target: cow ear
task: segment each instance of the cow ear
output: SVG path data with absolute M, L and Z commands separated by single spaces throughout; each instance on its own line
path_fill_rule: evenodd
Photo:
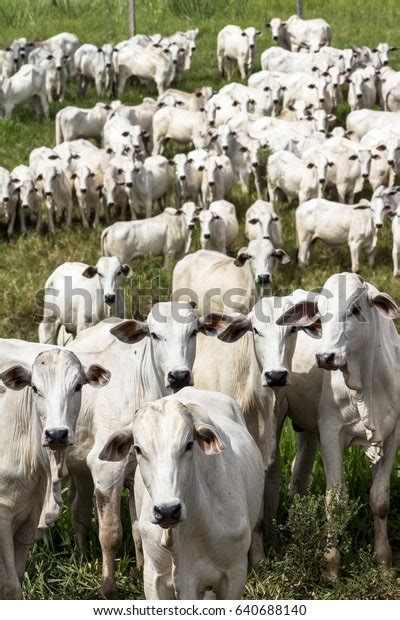
M 389 51 L 397 51 L 399 48 L 396 46 L 390 46 L 389 49 Z
M 55 57 L 52 55 L 48 55 L 47 57 L 47 61 L 48 59 L 49 61 L 53 59 Z
M 369 304 L 375 306 L 381 315 L 388 319 L 400 319 L 400 309 L 399 307 L 390 295 L 375 290 L 368 293 L 368 298 Z
M 106 386 L 109 382 L 111 378 L 111 372 L 106 369 L 100 365 L 94 364 L 85 369 L 85 374 L 87 382 L 91 387 L 96 388 L 100 388 Z
M 132 430 L 126 430 L 118 431 L 110 436 L 100 453 L 98 458 L 103 461 L 117 462 L 123 460 L 129 453 L 134 441 Z
M 275 258 L 281 262 L 281 264 L 286 264 L 290 262 L 290 258 L 286 252 L 282 249 L 277 249 L 273 251 L 271 255 Z
M 127 320 L 122 322 L 110 329 L 110 333 L 120 340 L 122 342 L 129 344 L 135 344 L 144 338 L 144 337 L 149 335 L 149 328 L 147 323 L 136 320 Z
M 216 336 L 222 341 L 230 343 L 235 342 L 241 338 L 251 327 L 251 320 L 245 315 L 231 316 L 220 313 L 214 312 L 199 320 L 199 330 L 206 335 L 211 336 Z
M 102 52 L 102 48 L 99 47 L 97 50 L 98 53 L 101 53 Z
M 280 316 L 276 321 L 276 325 L 290 325 L 303 328 L 305 327 L 309 327 L 320 319 L 318 312 L 317 304 L 316 300 L 311 301 L 305 300 L 296 304 L 295 304 Z
M 207 455 L 215 455 L 221 453 L 225 447 L 215 428 L 211 425 L 200 423 L 195 423 L 195 428 L 194 437 L 202 451 Z
M 97 268 L 93 266 L 89 266 L 82 272 L 82 276 L 90 279 L 97 275 Z
M 43 176 L 44 175 L 40 174 L 36 177 L 36 181 L 41 181 L 43 180 Z
M 15 365 L 4 372 L 0 374 L 0 378 L 6 387 L 13 390 L 21 390 L 30 385 L 31 383 L 31 372 L 22 365 Z
M 234 261 L 234 265 L 238 267 L 242 267 L 246 262 L 248 260 L 252 257 L 250 255 L 248 252 L 246 247 L 240 249 L 235 260 Z
M 246 32 L 242 31 L 241 36 L 247 36 Z
M 133 271 L 129 265 L 127 264 L 123 264 L 121 270 L 122 268 L 122 272 L 125 277 L 129 278 L 133 277 Z

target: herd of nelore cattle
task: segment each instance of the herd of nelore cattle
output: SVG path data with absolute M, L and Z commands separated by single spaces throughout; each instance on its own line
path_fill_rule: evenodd
M 331 26 L 323 19 L 303 20 L 294 15 L 286 21 L 275 18 L 267 24 L 276 43 L 261 53 L 262 70 L 253 74 L 258 30 L 229 25 L 219 32 L 216 44 L 219 74 L 230 81 L 217 92 L 203 84 L 191 94 L 177 88 L 195 53 L 198 29 L 166 36 L 137 35 L 116 45 L 82 45 L 77 36 L 65 32 L 38 43 L 19 38 L 0 54 L 1 72 L 0 103 L 9 119 L 15 106 L 35 100 L 40 114 L 49 115 L 49 101 L 63 101 L 67 81 L 75 81 L 80 97 L 92 81 L 99 97 L 121 96 L 132 77 L 158 91 L 157 98 L 146 98 L 138 105 L 96 103 L 93 108 L 63 107 L 55 117 L 55 147 L 34 148 L 26 165 L 0 170 L 2 212 L 11 236 L 18 224 L 21 234 L 27 234 L 25 215 L 54 233 L 61 217 L 70 227 L 75 199 L 83 227 L 108 225 L 101 235 L 101 256 L 95 266 L 77 262 L 60 264 L 46 281 L 44 317 L 39 327 L 39 343 L 1 339 L 0 429 L 0 598 L 19 598 L 29 548 L 62 514 L 62 484 L 68 484 L 71 514 L 78 547 L 90 558 L 89 542 L 95 501 L 102 556 L 102 597 L 116 595 L 115 560 L 123 534 L 120 511 L 122 490 L 127 487 L 137 567 L 143 567 L 145 596 L 149 599 L 239 599 L 243 594 L 247 572 L 265 557 L 264 541 L 273 539 L 280 491 L 279 441 L 285 417 L 290 417 L 297 440 L 289 494 L 306 494 L 317 449 L 321 448 L 329 498 L 343 483 L 343 454 L 350 445 L 362 446 L 373 467 L 370 502 L 374 523 L 374 556 L 388 568 L 392 560 L 387 529 L 391 472 L 400 438 L 400 340 L 393 320 L 400 317 L 397 302 L 357 275 L 363 249 L 371 266 L 380 231 L 387 217 L 392 224 L 394 276 L 400 276 L 400 188 L 395 185 L 400 168 L 400 74 L 389 67 L 390 45 L 331 47 Z M 288 202 L 299 202 L 295 212 L 299 264 L 308 265 L 311 243 L 317 238 L 331 245 L 349 244 L 352 272 L 331 275 L 319 294 L 299 289 L 284 297 L 271 296 L 273 271 L 289 262 L 277 208 L 287 209 Z M 174 260 L 172 300 L 154 305 L 145 321 L 124 319 L 124 303 L 117 286 L 133 274 L 130 263 L 136 256 L 163 255 L 165 268 Z M 227 200 L 236 181 L 246 194 L 254 184 L 258 198 L 245 213 L 245 233 L 249 244 L 232 257 L 228 254 L 239 234 L 235 205 Z M 326 552 L 326 570 L 332 579 L 338 577 L 340 554 L 332 538 Z M 346 95 L 350 108 L 345 127 L 336 126 L 336 111 Z M 163 154 L 167 139 L 179 144 L 182 151 L 169 160 Z M 201 250 L 190 253 L 194 228 L 200 227 Z M 236 70 L 247 84 L 231 81 Z

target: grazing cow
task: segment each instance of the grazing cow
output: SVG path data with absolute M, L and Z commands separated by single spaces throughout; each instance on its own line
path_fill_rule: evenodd
M 94 490 L 98 509 L 99 535 L 103 556 L 102 594 L 106 597 L 115 595 L 116 589 L 114 570 L 115 557 L 122 538 L 122 526 L 120 518 L 121 499 L 124 483 L 133 492 L 134 463 L 128 458 L 118 464 L 108 464 L 98 458 L 101 451 L 110 434 L 131 422 L 135 410 L 145 403 L 162 397 L 192 383 L 192 367 L 195 354 L 197 332 L 206 333 L 212 330 L 212 325 L 206 324 L 188 303 L 165 302 L 154 305 L 145 322 L 135 320 L 121 321 L 116 319 L 110 331 L 110 322 L 103 322 L 83 332 L 68 346 L 87 366 L 94 360 L 98 363 L 106 363 L 112 374 L 111 382 L 103 391 L 103 399 L 84 393 L 81 414 L 78 421 L 77 436 L 82 439 L 71 452 L 68 459 L 68 469 L 74 479 L 74 492 L 72 504 L 72 519 L 80 547 L 87 551 L 92 518 L 92 499 Z M 136 516 L 132 501 L 132 519 Z
M 310 253 L 310 246 L 314 240 L 320 239 L 330 246 L 335 246 L 347 243 L 350 248 L 352 272 L 359 272 L 359 263 L 360 251 L 365 250 L 367 254 L 369 265 L 374 266 L 374 252 L 377 241 L 377 232 L 375 222 L 374 213 L 371 208 L 369 201 L 363 199 L 357 205 L 345 205 L 319 198 L 315 198 L 301 204 L 296 210 L 296 229 L 298 248 L 298 260 L 301 266 L 308 265 Z
M 192 143 L 196 149 L 203 148 L 207 146 L 209 142 L 207 117 L 204 111 L 195 111 L 181 110 L 167 106 L 158 110 L 153 117 L 153 155 L 161 154 L 163 150 L 165 140 L 170 139 L 174 140 L 180 144 L 187 144 Z
M 65 472 L 65 454 L 75 443 L 75 429 L 81 403 L 82 386 L 103 387 L 110 380 L 110 373 L 97 364 L 84 368 L 77 357 L 72 352 L 14 340 L 2 340 L 0 344 L 2 367 L 0 378 L 2 382 L 2 397 L 0 401 L 0 414 L 3 440 L 0 470 L 0 522 L 0 599 L 15 599 L 22 598 L 20 581 L 23 577 L 30 547 L 58 518 L 62 510 L 61 479 Z
M 111 97 L 113 92 L 114 79 L 113 62 L 113 46 L 110 44 L 105 44 L 101 47 L 89 44 L 84 44 L 75 51 L 74 58 L 74 65 L 77 84 L 77 91 L 80 96 L 85 96 L 88 81 L 93 81 L 95 84 L 97 95 Z
M 318 52 L 324 45 L 330 45 L 332 35 L 330 25 L 322 18 L 305 20 L 296 15 L 292 15 L 288 20 L 284 21 L 278 18 L 273 19 L 266 25 L 271 28 L 273 38 L 282 47 L 293 52 L 297 52 L 302 49 L 312 52 Z
M 47 98 L 45 85 L 46 75 L 44 68 L 29 65 L 24 65 L 13 75 L 9 78 L 5 78 L 1 81 L 0 88 L 0 106 L 3 108 L 6 120 L 10 118 L 16 105 L 22 105 L 28 103 L 32 98 L 36 106 L 38 116 L 43 115 L 47 118 L 49 117 L 49 106 Z
M 228 157 L 224 155 L 216 156 L 212 155 L 206 160 L 204 170 L 201 190 L 202 196 L 202 201 L 204 208 L 208 208 L 209 204 L 214 201 L 226 198 L 233 186 L 235 181 L 235 176 L 231 161 Z
M 248 246 L 240 249 L 235 260 L 219 252 L 207 250 L 200 250 L 183 258 L 176 265 L 173 274 L 173 292 L 174 298 L 188 298 L 198 306 L 200 312 L 207 314 L 212 310 L 231 313 L 236 311 L 249 312 L 255 302 L 271 285 L 273 273 L 278 264 L 286 264 L 291 260 L 283 249 L 274 249 L 269 240 L 257 239 L 249 242 Z
M 62 109 L 56 114 L 55 121 L 56 144 L 60 144 L 65 141 L 70 141 L 82 138 L 89 139 L 93 138 L 100 142 L 105 122 L 112 111 L 112 106 L 97 102 L 93 108 L 85 109 L 72 106 L 68 106 Z
M 318 168 L 313 161 L 304 161 L 287 151 L 278 151 L 270 156 L 268 162 L 268 190 L 270 200 L 274 207 L 278 204 L 278 190 L 281 190 L 286 196 L 289 201 L 298 199 L 299 204 L 319 195 L 321 191 L 321 186 L 325 181 L 325 177 L 318 179 Z M 327 161 L 325 158 L 325 171 Z
M 371 108 L 375 103 L 377 95 L 375 83 L 375 71 L 369 67 L 364 69 L 357 69 L 352 72 L 346 80 L 349 84 L 348 97 L 348 102 L 352 112 L 356 110 L 360 110 L 366 108 Z
M 280 219 L 273 207 L 271 203 L 263 200 L 257 200 L 247 209 L 245 217 L 245 234 L 248 240 L 258 239 L 259 238 L 270 239 L 273 246 L 277 248 L 283 245 Z
M 239 232 L 239 228 L 234 205 L 225 200 L 217 200 L 209 205 L 209 209 L 200 211 L 198 215 L 200 226 L 200 239 L 202 250 L 214 250 L 226 254 L 228 249 L 233 245 L 237 238 Z
M 390 296 L 380 291 L 354 273 L 333 274 L 326 282 L 322 292 L 313 302 L 297 304 L 279 319 L 280 324 L 304 327 L 313 325 L 320 320 L 322 324 L 322 336 L 316 358 L 318 366 L 326 370 L 323 377 L 323 385 L 318 417 L 319 434 L 327 484 L 328 503 L 333 490 L 344 483 L 343 466 L 343 452 L 350 445 L 360 445 L 373 465 L 373 479 L 370 491 L 370 504 L 374 518 L 374 556 L 377 561 L 389 567 L 392 555 L 387 532 L 387 519 L 389 511 L 390 475 L 400 441 L 399 413 L 400 387 L 397 377 L 400 370 L 399 349 L 399 336 L 392 319 L 400 317 L 400 309 Z M 335 540 L 330 540 L 327 552 L 328 571 L 331 576 L 337 578 L 340 560 L 340 555 Z
M 151 217 L 155 201 L 159 201 L 164 209 L 167 207 L 169 194 L 172 188 L 173 180 L 173 174 L 172 163 L 164 157 L 160 155 L 147 157 L 144 163 L 137 161 L 132 162 L 128 160 L 124 168 L 125 186 L 129 201 L 132 219 L 136 219 L 141 214 L 144 208 L 147 219 Z
M 235 63 L 237 63 L 241 77 L 244 80 L 250 75 L 254 58 L 256 36 L 262 33 L 252 28 L 243 30 L 238 26 L 232 25 L 228 25 L 219 32 L 217 38 L 217 49 L 218 67 L 221 77 L 227 76 L 230 81 L 234 70 Z M 228 62 L 228 70 L 224 66 L 226 58 Z
M 137 46 L 133 48 L 128 46 L 117 53 L 117 62 L 116 60 L 118 77 L 117 82 L 117 92 L 119 97 L 124 92 L 127 82 L 130 78 L 135 77 L 142 81 L 155 84 L 159 96 L 162 95 L 170 85 L 174 78 L 175 74 L 175 66 L 172 61 L 171 56 L 171 51 L 167 48 L 158 50 L 154 48 L 144 48 Z
M 39 327 L 39 342 L 56 344 L 59 330 L 62 325 L 67 333 L 75 337 L 82 331 L 111 316 L 124 317 L 124 303 L 118 287 L 123 276 L 129 278 L 133 276 L 131 268 L 126 264 L 121 264 L 117 257 L 101 257 L 95 266 L 77 262 L 68 262 L 61 265 L 50 275 L 45 284 L 44 303 L 44 315 Z
M 104 256 L 117 256 L 122 263 L 130 261 L 134 258 L 151 254 L 156 256 L 163 255 L 164 259 L 163 268 L 167 270 L 170 260 L 184 255 L 189 233 L 188 224 L 184 211 L 168 207 L 160 214 L 150 218 L 128 222 L 117 222 L 104 230 L 101 236 L 101 251 Z
M 205 163 L 209 153 L 204 149 L 198 149 L 192 151 L 187 154 L 179 153 L 173 157 L 176 178 L 175 185 L 175 204 L 176 208 L 180 208 L 184 200 L 188 200 L 198 203 L 201 198 L 201 188 Z
M 135 449 L 138 466 L 135 482 L 135 503 L 138 514 L 138 529 L 143 542 L 144 564 L 144 586 L 146 599 L 167 599 L 196 600 L 205 598 L 210 589 L 217 599 L 236 599 L 242 596 L 247 575 L 248 557 L 255 534 L 257 538 L 257 557 L 251 557 L 254 563 L 263 558 L 260 528 L 264 472 L 260 453 L 246 428 L 240 409 L 234 400 L 225 395 L 187 388 L 178 394 L 144 405 L 135 415 L 132 429 L 117 432 L 109 438 L 98 458 L 115 463 L 126 458 L 132 445 Z M 211 512 L 204 506 L 211 506 L 222 515 L 217 525 Z M 222 544 L 224 553 L 219 552 Z
M 17 200 L 18 212 L 20 223 L 21 233 L 26 235 L 25 212 L 28 211 L 36 216 L 36 230 L 40 232 L 42 221 L 42 201 L 40 200 L 38 188 L 35 182 L 35 178 L 30 168 L 24 165 L 18 165 L 11 171 L 11 178 Z

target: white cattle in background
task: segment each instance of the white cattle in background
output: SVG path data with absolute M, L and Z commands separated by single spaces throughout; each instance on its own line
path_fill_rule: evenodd
M 363 136 L 373 129 L 381 129 L 390 125 L 395 131 L 400 132 L 400 114 L 393 112 L 382 111 L 363 109 L 348 113 L 346 120 L 346 131 L 352 140 L 360 141 Z
M 304 161 L 288 151 L 278 151 L 270 156 L 268 162 L 268 191 L 270 200 L 275 208 L 278 201 L 278 190 L 284 193 L 286 197 L 289 201 L 298 200 L 299 204 L 317 196 L 321 193 L 321 188 L 322 184 L 318 176 L 318 168 L 313 161 Z
M 146 83 L 155 84 L 158 94 L 161 95 L 170 85 L 174 78 L 175 72 L 175 68 L 172 62 L 170 53 L 168 49 L 163 49 L 159 51 L 153 48 L 149 49 L 136 46 L 135 48 L 127 47 L 118 52 L 116 61 L 117 67 L 117 92 L 119 97 L 124 92 L 128 80 L 134 77 Z
M 248 431 L 237 403 L 227 396 L 185 387 L 182 393 L 144 405 L 137 413 L 132 428 L 115 433 L 108 440 L 99 458 L 113 462 L 125 459 L 134 443 L 137 456 L 138 466 L 135 483 L 135 503 L 138 509 L 138 529 L 143 542 L 145 595 L 147 599 L 202 599 L 210 589 L 217 599 L 241 598 L 247 576 L 248 554 L 253 566 L 264 557 L 260 532 L 264 473 L 261 455 Z M 229 515 L 229 528 L 224 516 L 217 526 L 211 526 L 212 515 L 205 507 L 205 503 L 225 515 Z M 163 541 L 167 527 L 171 538 L 171 550 L 166 550 Z M 172 570 L 176 562 L 181 568 L 179 572 Z M 221 556 L 220 550 L 221 544 L 225 550 Z M 188 535 L 191 543 L 185 542 Z
M 144 162 L 136 161 L 131 162 L 128 158 L 124 167 L 125 188 L 128 196 L 132 219 L 136 219 L 144 210 L 147 218 L 150 218 L 155 202 L 160 201 L 162 208 L 168 207 L 168 199 L 173 183 L 173 164 L 160 154 L 146 158 Z
M 376 79 L 374 69 L 369 67 L 364 69 L 356 69 L 345 79 L 349 83 L 348 98 L 348 102 L 352 112 L 359 109 L 370 108 L 375 104 L 377 96 L 375 81 Z
M 4 50 L 0 50 L 0 78 L 9 78 L 14 74 L 16 70 L 16 66 L 14 63 L 13 53 L 12 49 L 9 47 Z
M 106 121 L 103 128 L 103 133 L 102 140 L 103 144 L 106 148 L 110 147 L 114 153 L 123 155 L 128 154 L 135 159 L 144 159 L 146 152 L 144 141 L 148 136 L 142 129 L 140 125 L 132 125 L 127 118 L 117 115 L 112 115 Z
M 358 272 L 360 268 L 360 252 L 365 250 L 370 267 L 374 266 L 374 253 L 377 242 L 377 232 L 374 215 L 369 201 L 363 199 L 356 205 L 345 205 L 319 198 L 317 198 L 300 204 L 296 211 L 296 231 L 298 250 L 298 261 L 301 266 L 308 265 L 310 256 L 310 246 L 315 239 L 319 239 L 329 246 L 336 246 L 344 244 L 348 244 L 351 256 L 351 267 L 353 272 Z
M 203 175 L 201 191 L 202 197 L 202 204 L 206 209 L 212 201 L 225 199 L 230 192 L 235 182 L 235 175 L 231 161 L 228 156 L 222 155 L 217 156 L 213 155 L 206 160 Z
M 63 50 L 59 49 L 52 53 L 42 47 L 37 47 L 31 51 L 28 58 L 29 63 L 45 70 L 46 77 L 45 82 L 46 88 L 46 92 L 49 103 L 51 103 L 57 98 L 60 102 L 64 101 L 67 76 L 67 72 L 65 56 Z
M 153 117 L 153 155 L 161 154 L 164 148 L 164 144 L 167 139 L 171 139 L 181 144 L 188 144 L 192 143 L 196 149 L 202 148 L 206 147 L 209 141 L 207 121 L 207 115 L 202 111 L 196 112 L 174 108 L 166 106 L 158 110 Z
M 44 309 L 43 318 L 39 326 L 39 341 L 46 344 L 57 344 L 57 339 L 60 328 L 64 328 L 67 333 L 75 337 L 81 332 L 106 318 L 114 316 L 124 318 L 124 304 L 122 295 L 118 288 L 123 277 L 131 278 L 134 274 L 128 264 L 123 264 L 115 257 L 101 257 L 95 266 L 79 262 L 68 262 L 58 266 L 46 281 L 44 289 Z
M 153 217 L 129 222 L 117 222 L 104 230 L 101 236 L 101 251 L 104 256 L 116 256 L 123 263 L 133 260 L 134 258 L 151 254 L 155 256 L 163 255 L 164 259 L 164 269 L 168 268 L 170 260 L 184 255 L 189 235 L 189 230 L 184 211 L 167 207 L 162 213 Z
M 201 198 L 201 188 L 205 163 L 208 157 L 208 152 L 204 149 L 196 149 L 187 154 L 183 153 L 176 154 L 173 159 L 175 170 L 175 204 L 177 209 L 182 205 L 182 201 L 189 200 L 195 203 L 199 203 Z
M 16 198 L 18 214 L 20 223 L 21 234 L 26 234 L 27 230 L 25 221 L 26 213 L 35 215 L 36 219 L 36 230 L 40 232 L 42 223 L 42 202 L 33 172 L 27 165 L 18 165 L 11 171 L 11 178 L 14 189 L 14 198 Z
M 75 51 L 74 58 L 74 66 L 78 95 L 85 96 L 88 82 L 94 82 L 97 94 L 100 97 L 104 95 L 111 98 L 113 91 L 114 80 L 113 59 L 114 50 L 112 44 L 105 44 L 100 47 L 90 44 L 84 44 Z
M 12 236 L 14 230 L 14 226 L 17 213 L 18 199 L 15 193 L 15 186 L 10 171 L 0 166 L 0 202 L 2 209 L 2 215 L 5 221 L 8 225 L 7 230 L 8 236 Z
M 96 103 L 93 108 L 84 109 L 74 106 L 67 106 L 59 111 L 56 115 L 55 120 L 56 145 L 66 141 L 71 141 L 80 138 L 91 139 L 95 139 L 100 143 L 104 125 L 113 109 L 111 105 L 100 103 Z
M 46 74 L 43 68 L 31 65 L 23 65 L 15 74 L 8 78 L 4 78 L 0 84 L 0 106 L 4 111 L 5 118 L 10 119 L 15 106 L 25 104 L 32 100 L 35 104 L 36 110 L 38 116 L 44 115 L 47 119 L 49 116 L 49 105 L 45 88 Z
M 239 232 L 239 228 L 235 206 L 231 203 L 225 200 L 218 200 L 211 203 L 208 209 L 204 209 L 198 213 L 198 217 L 200 225 L 200 242 L 203 250 L 214 250 L 226 254 L 228 249 L 233 245 L 237 238 Z
M 217 50 L 218 66 L 219 72 L 222 77 L 226 74 L 229 80 L 231 79 L 234 69 L 236 63 L 242 79 L 246 79 L 250 75 L 255 54 L 256 40 L 256 36 L 262 34 L 254 28 L 250 28 L 243 30 L 239 26 L 233 25 L 227 25 L 218 33 L 217 40 Z M 228 63 L 228 67 L 224 68 L 226 63 Z
M 212 96 L 214 92 L 212 87 L 203 86 L 192 93 L 186 92 L 172 88 L 167 89 L 158 99 L 158 106 L 165 104 L 168 105 L 166 102 L 172 98 L 175 102 L 175 106 L 184 109 L 192 111 L 197 111 L 204 107 L 205 105 Z
M 261 54 L 261 68 L 266 71 L 277 71 L 287 73 L 302 71 L 311 72 L 318 72 L 321 74 L 328 71 L 329 67 L 329 62 L 326 56 L 320 53 L 316 54 L 308 54 L 297 52 L 293 52 L 277 47 L 270 47 Z
M 61 215 L 66 215 L 66 225 L 71 228 L 72 222 L 72 189 L 68 166 L 64 161 L 57 157 L 50 156 L 50 158 L 40 158 L 35 166 L 36 182 L 43 202 L 47 208 L 48 212 L 48 229 L 51 234 L 55 234 L 55 217 L 57 213 Z
M 282 20 L 279 18 L 273 18 L 267 25 L 271 30 L 273 39 L 283 48 L 295 52 L 304 49 L 312 53 L 317 52 L 325 45 L 330 45 L 332 36 L 331 27 L 325 20 L 320 18 L 305 20 L 296 15 L 292 15 L 288 20 Z
M 280 219 L 271 203 L 264 200 L 257 200 L 247 209 L 245 217 L 245 234 L 248 240 L 251 240 L 259 238 L 270 239 L 273 245 L 277 248 L 283 245 Z

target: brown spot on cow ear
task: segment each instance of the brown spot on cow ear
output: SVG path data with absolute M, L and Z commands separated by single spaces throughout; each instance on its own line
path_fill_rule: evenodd
M 108 384 L 111 378 L 111 372 L 103 367 L 97 364 L 93 364 L 87 369 L 85 373 L 88 384 L 95 388 L 99 388 L 103 387 Z
M 97 275 L 97 271 L 96 267 L 92 266 L 89 266 L 82 272 L 82 276 L 90 279 Z
M 195 438 L 199 446 L 203 452 L 207 455 L 213 455 L 221 453 L 225 447 L 215 428 L 210 425 L 202 424 L 200 423 L 195 425 Z
M 118 324 L 110 329 L 110 333 L 116 337 L 121 341 L 128 344 L 134 344 L 138 342 L 144 338 L 144 337 L 149 335 L 149 329 L 147 323 L 135 320 L 127 320 Z
M 112 434 L 104 446 L 99 455 L 99 460 L 106 461 L 117 462 L 122 460 L 128 455 L 132 445 L 133 445 L 133 435 L 131 430 L 127 429 Z

